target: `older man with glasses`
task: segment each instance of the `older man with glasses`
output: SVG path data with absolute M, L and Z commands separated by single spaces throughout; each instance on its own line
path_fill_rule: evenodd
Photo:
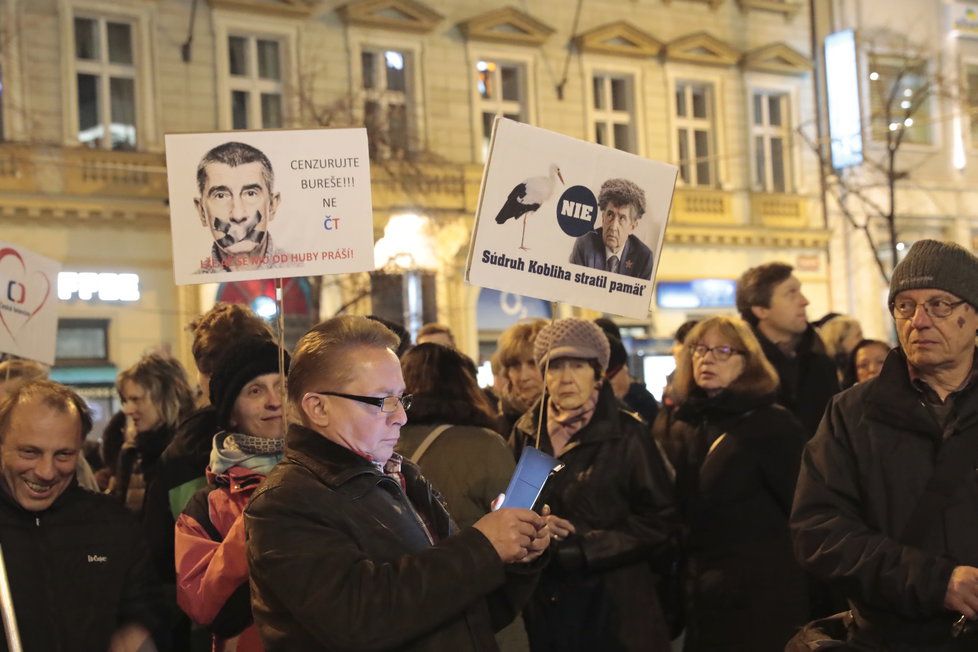
M 893 272 L 888 302 L 901 346 L 890 352 L 879 375 L 835 397 L 804 456 L 791 519 L 797 557 L 814 574 L 838 585 L 853 609 L 834 623 L 845 626 L 849 649 L 900 651 L 978 650 L 978 530 L 978 389 L 974 343 L 978 328 L 978 257 L 953 243 L 919 240 Z M 812 626 L 795 641 L 806 638 L 810 648 L 819 632 Z
M 290 425 L 284 459 L 269 475 L 264 486 L 257 491 L 245 513 L 254 618 L 266 650 L 496 650 L 494 633 L 514 618 L 533 590 L 551 536 L 544 518 L 529 510 L 501 509 L 484 516 L 472 526 L 458 531 L 439 496 L 414 465 L 393 452 L 410 405 L 396 351 L 399 338 L 383 324 L 362 317 L 342 316 L 313 327 L 297 344 L 288 377 L 288 395 L 293 414 L 302 422 Z M 458 460 L 459 464 L 479 464 L 480 460 Z

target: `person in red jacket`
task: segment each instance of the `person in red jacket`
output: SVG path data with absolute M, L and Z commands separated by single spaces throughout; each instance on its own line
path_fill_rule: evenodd
M 278 372 L 279 347 L 262 337 L 244 340 L 227 349 L 208 384 L 220 431 L 215 435 L 207 474 L 209 486 L 196 493 L 177 520 L 175 534 L 175 560 L 177 579 L 177 602 L 193 621 L 211 629 L 214 651 L 260 652 L 263 648 L 252 621 L 242 513 L 254 491 L 281 458 L 284 445 L 284 416 L 281 379 Z

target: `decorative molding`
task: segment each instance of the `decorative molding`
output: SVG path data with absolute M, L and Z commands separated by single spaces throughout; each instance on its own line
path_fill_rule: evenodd
M 644 58 L 657 56 L 665 45 L 661 42 L 637 27 L 626 21 L 616 21 L 582 33 L 574 38 L 576 45 L 581 51 L 604 54 L 619 55 Z
M 824 250 L 828 245 L 831 235 L 827 230 L 815 229 L 778 229 L 759 227 L 727 226 L 700 226 L 678 225 L 670 223 L 665 231 L 665 241 L 671 245 L 749 247 L 779 249 L 801 249 Z
M 781 74 L 804 75 L 812 69 L 812 60 L 784 43 L 779 42 L 752 50 L 744 54 L 741 63 L 744 69 L 762 72 Z
M 769 11 L 781 13 L 788 19 L 792 17 L 801 10 L 803 4 L 794 0 L 737 0 L 743 12 L 744 11 L 755 10 Z
M 467 39 L 488 41 L 519 45 L 541 45 L 555 30 L 526 13 L 512 6 L 488 12 L 459 23 L 459 29 Z
M 706 4 L 710 6 L 710 8 L 714 10 L 722 4 L 723 4 L 724 0 L 689 0 L 687 1 L 696 2 L 702 4 Z M 663 0 L 664 4 L 669 5 L 672 3 L 672 0 Z
M 220 9 L 264 14 L 288 18 L 308 18 L 313 11 L 315 0 L 207 0 L 212 9 Z
M 777 228 L 803 229 L 809 226 L 809 204 L 806 197 L 794 194 L 767 193 L 753 192 L 750 198 L 750 204 L 753 223 L 759 226 Z
M 426 33 L 432 31 L 445 17 L 417 0 L 356 0 L 338 8 L 337 12 L 346 24 L 387 29 L 403 30 L 418 33 Z
M 706 32 L 699 32 L 671 41 L 665 48 L 665 55 L 667 60 L 719 66 L 731 66 L 736 64 L 740 58 L 741 53 L 730 45 Z

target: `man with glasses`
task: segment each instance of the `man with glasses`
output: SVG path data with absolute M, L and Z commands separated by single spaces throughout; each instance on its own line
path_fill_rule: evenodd
M 845 593 L 852 608 L 847 637 L 852 649 L 933 651 L 978 650 L 978 639 L 972 622 L 978 617 L 978 390 L 975 361 L 975 339 L 978 328 L 978 258 L 956 244 L 925 240 L 916 242 L 892 275 L 888 301 L 901 345 L 887 356 L 880 375 L 836 396 L 804 455 L 791 520 L 797 557 L 814 574 L 835 584 Z
M 410 405 L 397 356 L 398 337 L 381 323 L 361 317 L 343 316 L 323 322 L 302 337 L 296 347 L 288 377 L 289 403 L 298 422 L 289 427 L 284 460 L 272 471 L 245 511 L 254 618 L 266 650 L 369 649 L 456 650 L 496 650 L 494 634 L 517 614 L 534 588 L 550 537 L 545 519 L 529 510 L 503 509 L 489 513 L 469 528 L 458 531 L 439 496 L 414 465 L 393 452 Z M 476 464 L 480 461 L 459 459 L 458 464 Z

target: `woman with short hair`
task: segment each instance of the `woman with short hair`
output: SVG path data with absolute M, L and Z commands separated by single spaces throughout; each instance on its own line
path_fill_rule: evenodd
M 774 402 L 779 379 L 746 322 L 720 315 L 700 322 L 687 335 L 673 384 L 680 406 L 667 431 L 659 420 L 655 435 L 666 442 L 676 471 L 676 487 L 687 530 L 686 633 L 685 652 L 747 650 L 754 652 L 781 652 L 793 633 L 808 620 L 808 591 L 805 576 L 793 557 L 788 520 L 805 437 L 803 427 L 791 413 Z

